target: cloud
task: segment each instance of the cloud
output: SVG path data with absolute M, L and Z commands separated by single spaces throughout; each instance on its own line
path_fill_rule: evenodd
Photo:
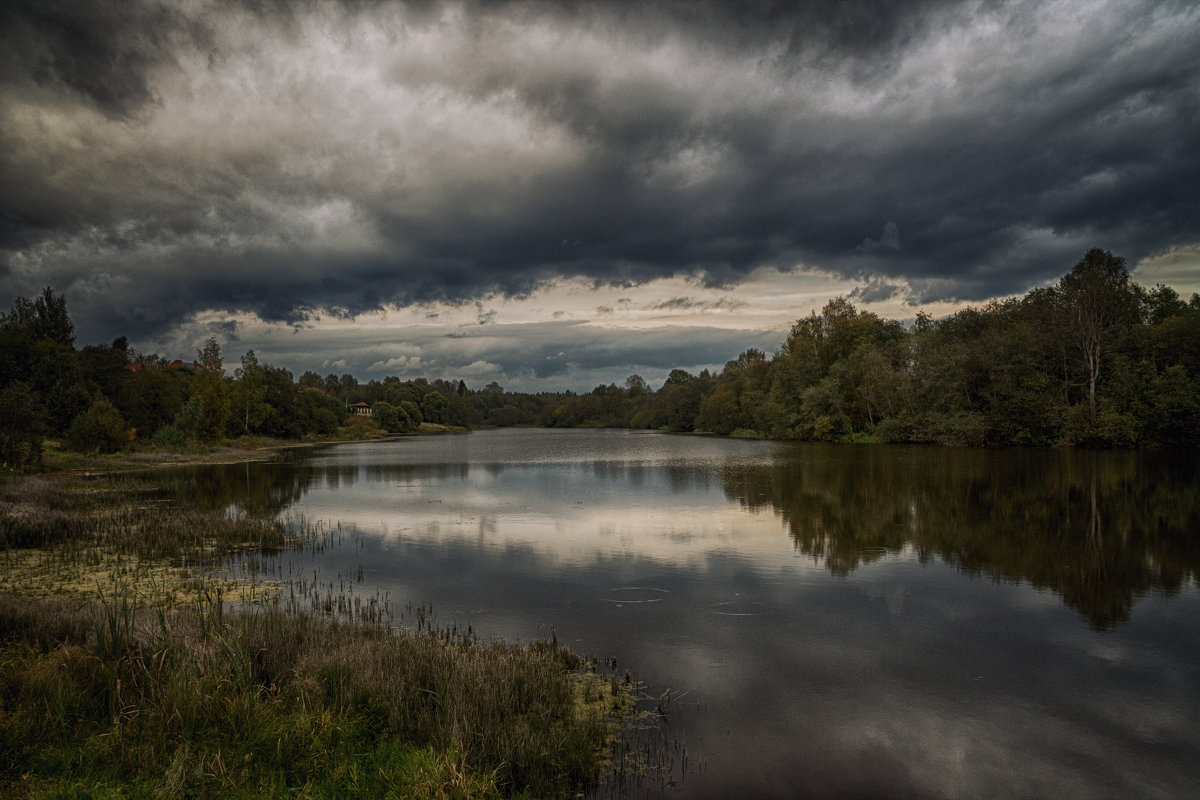
M 385 372 L 389 374 L 406 375 L 411 372 L 419 372 L 424 364 L 419 356 L 397 356 L 382 360 L 375 361 L 366 367 L 366 371 L 370 373 Z
M 871 279 L 864 285 L 856 288 L 850 294 L 850 300 L 866 303 L 877 303 L 893 299 L 904 292 L 904 286 L 876 277 Z
M 745 306 L 746 302 L 727 297 L 722 297 L 716 300 L 705 300 L 688 297 L 676 297 L 653 303 L 645 306 L 650 310 L 676 311 L 685 310 L 705 312 L 716 311 L 732 311 Z
M 494 324 L 498 313 L 497 309 L 484 309 L 482 302 L 477 301 L 475 305 L 477 311 L 476 324 L 482 326 Z
M 693 276 L 703 286 L 734 286 L 765 265 L 912 285 L 914 303 L 1015 293 L 1062 275 L 1091 245 L 1112 249 L 1134 264 L 1167 248 L 1200 243 L 1200 154 L 1189 144 L 1200 124 L 1195 88 L 1200 72 L 1200 11 L 1193 3 L 831 2 L 744 7 L 725 3 L 369 2 L 280 4 L 230 1 L 7 2 L 0 14 L 0 301 L 52 285 L 67 294 L 83 340 L 163 335 L 203 311 L 242 314 L 297 328 L 413 304 L 523 297 L 564 276 L 632 288 L 668 276 Z
M 896 223 L 888 220 L 884 225 L 882 234 L 879 240 L 875 240 L 868 237 L 861 242 L 856 249 L 859 253 L 875 253 L 891 251 L 897 252 L 902 249 L 900 238 L 899 229 Z

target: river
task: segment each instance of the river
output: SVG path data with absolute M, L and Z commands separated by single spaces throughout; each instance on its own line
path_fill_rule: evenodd
M 1200 795 L 1200 480 L 1196 454 L 791 444 L 622 431 L 505 429 L 303 449 L 279 463 L 190 468 L 179 474 L 206 502 L 260 508 L 336 532 L 340 546 L 283 554 L 276 569 L 361 597 L 387 597 L 393 607 L 431 606 L 438 622 L 470 627 L 481 636 L 524 640 L 552 636 L 633 674 L 653 697 L 671 690 L 665 731 L 679 747 L 666 797 L 1171 798 Z

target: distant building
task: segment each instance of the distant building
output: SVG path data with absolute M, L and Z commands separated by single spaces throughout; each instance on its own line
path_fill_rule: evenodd
M 355 416 L 363 416 L 368 417 L 372 416 L 372 409 L 370 405 L 364 402 L 358 402 L 349 406 L 350 413 Z

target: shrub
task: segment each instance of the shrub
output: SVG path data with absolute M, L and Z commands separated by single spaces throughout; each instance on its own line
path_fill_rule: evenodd
M 72 421 L 68 434 L 68 440 L 72 447 L 82 452 L 115 452 L 123 448 L 128 442 L 128 431 L 124 421 L 119 412 L 108 399 L 102 398 L 93 402 L 86 412 L 79 415 Z
M 349 418 L 346 425 L 340 428 L 338 432 L 341 437 L 350 439 L 361 440 L 371 438 L 380 432 L 380 427 L 373 419 L 366 417 L 356 417 Z
M 187 442 L 186 438 L 180 429 L 173 424 L 168 424 L 160 427 L 153 435 L 153 442 L 158 445 L 167 448 L 178 450 L 186 446 Z

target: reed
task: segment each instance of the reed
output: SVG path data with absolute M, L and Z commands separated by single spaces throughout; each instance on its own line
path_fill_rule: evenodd
M 301 520 L 285 526 L 272 519 L 186 507 L 164 490 L 138 478 L 25 478 L 0 484 L 0 712 L 0 797 L 416 797 L 443 798 L 561 797 L 629 781 L 662 753 L 643 756 L 629 744 L 640 687 L 626 676 L 598 674 L 596 665 L 552 641 L 528 643 L 481 642 L 471 629 L 436 625 L 431 607 L 410 605 L 395 619 L 388 598 L 355 595 L 361 572 L 326 583 L 300 576 L 271 576 L 265 592 L 262 554 L 288 546 L 321 549 L 342 544 L 342 530 Z M 31 564 L 39 565 L 23 584 L 12 575 Z
M 611 761 L 605 758 L 630 712 L 633 693 L 592 672 L 581 658 L 553 643 L 482 644 L 469 635 L 436 630 L 418 633 L 283 611 L 276 605 L 225 615 L 219 602 L 166 610 L 141 604 L 136 595 L 106 593 L 103 599 L 80 604 L 0 597 L 0 708 L 0 762 L 8 765 L 0 779 L 0 795 L 57 796 L 73 786 L 134 788 L 167 796 L 303 796 L 558 797 L 599 783 Z

